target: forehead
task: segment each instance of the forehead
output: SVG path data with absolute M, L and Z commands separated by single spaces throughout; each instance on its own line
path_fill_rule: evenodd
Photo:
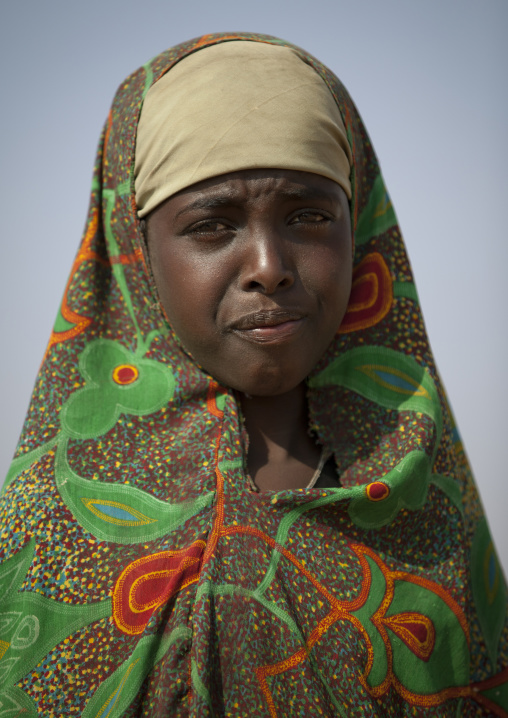
M 196 211 L 231 206 L 241 206 L 247 208 L 252 205 L 284 205 L 296 202 L 315 200 L 333 206 L 341 203 L 347 205 L 347 198 L 343 189 L 335 181 L 316 174 L 294 170 L 272 169 L 249 169 L 229 173 L 205 180 L 189 187 L 174 195 L 153 210 L 148 219 L 159 213 L 176 218 L 186 212 Z

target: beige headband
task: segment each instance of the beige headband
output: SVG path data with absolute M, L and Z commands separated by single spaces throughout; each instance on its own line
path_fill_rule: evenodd
M 340 113 L 331 93 L 319 75 L 292 50 L 285 47 L 250 41 L 231 41 L 206 48 L 187 56 L 152 86 L 146 96 L 138 125 L 135 165 L 135 188 L 138 213 L 141 218 L 178 191 L 203 180 L 237 170 L 260 168 L 290 169 L 311 172 L 335 180 L 351 198 L 350 181 L 351 153 Z

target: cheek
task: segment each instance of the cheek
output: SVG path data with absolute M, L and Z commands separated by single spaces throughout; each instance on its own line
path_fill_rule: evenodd
M 347 259 L 341 263 L 336 272 L 335 285 L 336 298 L 338 314 L 340 315 L 340 322 L 341 322 L 345 313 L 346 313 L 352 286 L 352 259 L 350 255 L 348 255 Z
M 166 314 L 172 326 L 179 323 L 179 319 L 180 315 L 184 314 L 189 302 L 185 302 L 188 289 L 188 274 L 180 268 L 177 262 L 172 262 L 167 257 L 162 261 L 157 263 L 153 270 L 155 281 L 160 299 Z
M 214 316 L 217 299 L 217 287 L 216 274 L 206 261 L 195 261 L 169 249 L 153 257 L 153 273 L 159 296 L 167 318 L 172 328 L 185 347 L 192 353 L 214 332 Z
M 334 325 L 339 325 L 347 309 L 352 283 L 352 261 L 350 245 L 343 242 L 339 248 L 326 250 L 318 257 L 311 258 L 309 265 L 307 284 L 318 297 L 320 302 L 324 309 L 328 321 Z

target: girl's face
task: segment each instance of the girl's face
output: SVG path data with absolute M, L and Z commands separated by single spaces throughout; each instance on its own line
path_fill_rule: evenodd
M 330 343 L 346 312 L 352 281 L 352 244 L 348 200 L 342 188 L 333 181 L 318 175 L 298 171 L 262 169 L 233 172 L 194 185 L 178 193 L 153 210 L 147 221 L 148 248 L 154 276 L 162 305 L 173 328 L 183 345 L 200 365 L 220 382 L 239 391 L 256 396 L 272 396 L 288 392 L 305 380 Z

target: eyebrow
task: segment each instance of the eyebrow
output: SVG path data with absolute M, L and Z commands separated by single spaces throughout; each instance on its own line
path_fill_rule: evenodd
M 291 200 L 293 199 L 314 200 L 337 201 L 338 198 L 331 192 L 315 188 L 309 189 L 301 187 L 302 188 L 294 188 L 281 193 L 283 199 L 287 199 Z
M 199 198 L 182 208 L 175 216 L 175 218 L 190 211 L 201 209 L 213 209 L 237 204 L 238 202 L 229 197 L 221 197 L 204 198 Z
M 339 199 L 333 193 L 315 188 L 309 189 L 303 188 L 294 188 L 275 193 L 280 196 L 281 200 L 305 200 L 309 201 L 318 200 L 330 202 L 335 202 Z M 214 209 L 226 206 L 238 206 L 239 202 L 238 198 L 233 196 L 218 196 L 214 197 L 204 197 L 198 198 L 183 208 L 176 214 L 175 218 L 190 211 L 202 209 Z

